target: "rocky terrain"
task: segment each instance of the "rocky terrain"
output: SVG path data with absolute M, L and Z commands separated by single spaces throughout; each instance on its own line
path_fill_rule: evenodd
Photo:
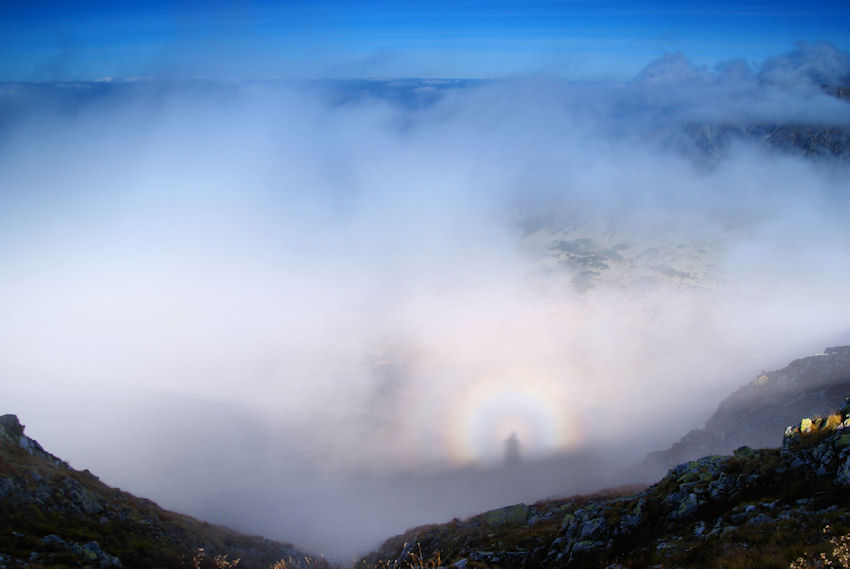
M 845 163 L 850 159 L 850 130 L 842 128 L 807 125 L 782 125 L 760 124 L 747 126 L 718 124 L 691 124 L 683 128 L 684 135 L 677 143 L 680 150 L 695 152 L 704 157 L 711 159 L 725 157 L 736 144 L 746 143 L 761 148 L 817 160 L 832 160 Z
M 674 467 L 657 483 L 645 489 L 623 488 L 600 494 L 509 506 L 460 521 L 416 528 L 389 540 L 361 562 L 362 567 L 400 567 L 410 564 L 461 568 L 601 567 L 626 568 L 649 567 L 787 567 L 806 552 L 814 554 L 827 548 L 827 532 L 846 534 L 850 526 L 850 404 L 825 418 L 808 418 L 785 430 L 781 448 L 758 450 L 741 446 L 729 456 L 708 456 Z
M 597 288 L 619 288 L 623 290 L 646 290 L 661 284 L 679 288 L 702 288 L 716 285 L 716 245 L 709 243 L 688 243 L 660 236 L 640 236 L 598 232 L 581 225 L 572 226 L 559 220 L 547 227 L 525 228 L 528 234 L 522 239 L 523 246 L 537 256 L 538 264 L 535 270 L 548 276 L 561 275 L 566 281 L 564 285 L 579 294 L 585 294 Z
M 643 465 L 642 477 L 650 480 L 656 478 L 675 465 L 700 457 L 713 454 L 728 454 L 741 445 L 756 447 L 777 447 L 781 442 L 783 428 L 807 416 L 824 416 L 835 411 L 850 391 L 850 346 L 825 348 L 824 353 L 796 360 L 780 370 L 759 372 L 752 382 L 740 388 L 722 401 L 715 412 L 707 421 L 704 428 L 691 431 L 669 449 L 649 455 Z
M 658 141 L 664 146 L 693 157 L 704 164 L 714 160 L 727 157 L 741 144 L 764 150 L 820 161 L 832 161 L 839 164 L 846 164 L 850 159 L 850 129 L 841 124 L 829 125 L 801 122 L 778 123 L 772 122 L 687 122 L 673 127 L 661 127 L 650 133 L 650 137 Z M 846 101 L 850 101 L 850 85 L 823 85 L 822 89 L 824 94 Z
M 624 486 L 591 494 L 508 506 L 444 524 L 417 527 L 391 539 L 358 563 L 360 569 L 407 567 L 503 568 L 618 567 L 787 567 L 805 552 L 815 554 L 828 548 L 830 536 L 850 532 L 850 403 L 836 409 L 850 391 L 850 346 L 829 348 L 822 354 L 797 360 L 780 370 L 758 373 L 756 379 L 725 399 L 703 429 L 692 431 L 670 449 L 649 456 L 642 473 L 661 468 L 666 472 L 656 484 Z M 292 546 L 242 534 L 161 509 L 152 502 L 108 486 L 87 470 L 77 471 L 29 438 L 15 415 L 0 416 L 0 567 L 226 567 L 238 558 L 240 567 L 269 567 L 283 559 L 286 567 L 327 566 L 324 561 L 307 557 Z M 600 481 L 611 473 L 599 472 Z
M 297 567 L 305 556 L 291 546 L 258 537 L 251 537 L 223 527 L 211 525 L 184 515 L 164 510 L 152 502 L 108 486 L 86 470 L 78 471 L 43 449 L 39 443 L 24 434 L 24 428 L 15 415 L 3 415 L 0 419 L 0 568 L 27 567 L 34 569 L 40 567 L 167 567 L 226 566 L 226 561 L 240 560 L 239 567 L 268 567 L 281 559 L 290 560 L 289 567 Z

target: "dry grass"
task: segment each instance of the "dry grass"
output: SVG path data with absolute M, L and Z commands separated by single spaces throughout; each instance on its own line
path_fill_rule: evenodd
M 439 550 L 433 556 L 426 558 L 423 556 L 421 544 L 417 544 L 418 549 L 418 553 L 410 552 L 409 555 L 410 559 L 408 562 L 409 569 L 437 569 L 443 566 L 442 565 Z
M 829 568 L 832 569 L 850 569 L 850 534 L 846 534 L 837 536 L 832 533 L 831 527 L 828 525 L 823 528 L 824 534 L 830 536 L 828 541 L 831 551 L 827 553 L 820 553 L 818 557 L 813 558 L 808 555 L 801 556 L 790 564 L 789 569 Z
M 194 569 L 203 569 L 209 567 L 216 569 L 236 569 L 240 562 L 241 559 L 229 560 L 227 555 L 217 555 L 210 559 L 206 554 L 204 548 L 198 548 L 192 560 L 192 565 Z
M 421 544 L 417 543 L 417 550 L 408 554 L 408 559 L 400 563 L 393 561 L 381 560 L 366 562 L 361 561 L 351 567 L 347 568 L 340 564 L 333 564 L 322 558 L 282 559 L 273 564 L 269 569 L 399 569 L 438 569 L 443 567 L 442 561 L 439 551 L 430 556 L 423 554 Z M 229 569 L 224 566 L 216 569 Z

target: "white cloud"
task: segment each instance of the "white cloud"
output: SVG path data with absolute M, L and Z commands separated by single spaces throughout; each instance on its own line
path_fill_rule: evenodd
M 578 85 L 539 78 L 446 89 L 430 104 L 407 104 L 404 87 L 384 99 L 364 92 L 348 99 L 317 85 L 133 85 L 6 87 L 2 96 L 21 111 L 5 121 L 0 140 L 0 373 L 9 404 L 48 449 L 112 482 L 198 514 L 229 516 L 250 531 L 292 531 L 273 536 L 318 545 L 328 538 L 313 526 L 325 512 L 308 498 L 323 495 L 367 511 L 374 519 L 338 541 L 335 553 L 348 552 L 416 520 L 392 512 L 400 503 L 379 500 L 373 482 L 388 474 L 497 462 L 509 431 L 517 431 L 528 459 L 610 442 L 648 451 L 696 426 L 716 401 L 760 370 L 818 348 L 847 330 L 848 247 L 846 166 L 810 161 L 732 137 L 707 164 L 694 149 L 692 125 L 848 124 L 848 104 L 821 93 L 787 90 L 778 72 L 835 77 L 847 55 L 818 44 L 765 64 L 755 78 L 741 61 L 709 72 L 676 55 L 664 57 L 627 85 Z M 493 497 L 476 494 L 477 502 L 440 504 L 413 513 L 452 517 Z M 261 520 L 246 507 L 270 492 L 289 505 Z M 235 503 L 210 502 L 236 478 L 242 486 Z M 380 486 L 389 494 L 407 484 Z M 515 413 L 502 403 L 517 400 Z

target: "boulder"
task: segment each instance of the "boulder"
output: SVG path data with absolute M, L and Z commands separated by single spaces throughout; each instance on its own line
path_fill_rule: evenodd
M 7 414 L 0 417 L 0 435 L 5 434 L 8 441 L 17 444 L 18 440 L 24 434 L 24 427 L 20 422 L 17 416 L 13 414 Z

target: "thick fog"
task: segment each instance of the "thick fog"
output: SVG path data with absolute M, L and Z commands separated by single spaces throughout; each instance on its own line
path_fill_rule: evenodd
M 731 61 L 710 69 L 694 65 L 682 54 L 666 54 L 626 83 L 575 83 L 539 76 L 497 81 L 299 82 L 138 82 L 0 85 L 0 378 L 5 412 L 16 413 L 46 449 L 116 485 L 175 509 L 340 558 L 362 552 L 415 524 L 443 521 L 510 503 L 590 488 L 619 468 L 701 426 L 720 400 L 757 374 L 850 338 L 850 179 L 847 156 L 772 143 L 761 134 L 767 126 L 848 135 L 850 100 L 836 96 L 850 83 L 850 54 L 819 42 L 762 62 Z M 522 463 L 503 465 L 507 441 L 514 433 Z

